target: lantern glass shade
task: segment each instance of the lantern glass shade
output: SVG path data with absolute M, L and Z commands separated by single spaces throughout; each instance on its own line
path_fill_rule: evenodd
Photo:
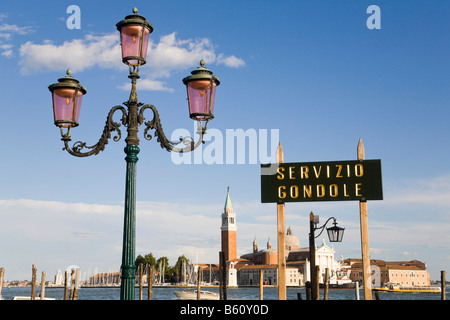
M 126 25 L 121 27 L 120 33 L 121 37 L 122 57 L 123 62 L 130 65 L 135 66 L 142 65 L 146 63 L 146 59 L 150 30 L 142 25 Z
M 80 111 L 83 93 L 77 89 L 69 88 L 60 88 L 58 89 L 54 89 L 53 94 L 53 105 L 55 125 L 62 127 L 74 127 L 78 126 L 78 122 Z
M 327 228 L 327 231 L 330 243 L 331 242 L 342 242 L 344 231 L 346 229 L 337 226 L 336 223 L 335 223 L 333 227 Z
M 187 91 L 188 95 L 189 109 L 190 117 L 195 120 L 208 120 L 213 118 L 214 106 L 216 87 L 216 83 L 210 80 L 194 80 L 187 83 Z
M 220 81 L 213 73 L 213 72 L 204 67 L 205 62 L 202 58 L 200 62 L 200 67 L 192 71 L 190 76 L 184 78 L 183 81 L 187 88 L 188 102 L 190 118 L 195 120 L 206 121 L 210 120 L 214 118 L 214 106 L 216 87 L 220 85 Z

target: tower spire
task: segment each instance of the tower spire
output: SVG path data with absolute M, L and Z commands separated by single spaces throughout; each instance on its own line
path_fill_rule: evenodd
M 233 210 L 231 201 L 230 196 L 229 190 L 229 186 L 228 185 L 227 192 L 227 196 L 224 209 L 225 209 L 226 212 L 230 210 Z

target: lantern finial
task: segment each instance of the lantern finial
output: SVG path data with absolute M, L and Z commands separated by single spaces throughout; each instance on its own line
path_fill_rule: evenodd
M 204 67 L 205 66 L 205 62 L 204 59 L 201 59 L 200 64 L 201 67 Z
M 133 9 L 133 13 L 136 14 L 137 14 L 138 10 L 135 6 Z
M 70 77 L 72 73 L 70 68 L 68 68 L 66 72 L 66 74 L 69 78 Z

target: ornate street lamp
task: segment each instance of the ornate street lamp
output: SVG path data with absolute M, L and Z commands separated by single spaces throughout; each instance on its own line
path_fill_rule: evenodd
M 332 218 L 334 219 L 333 225 L 334 223 L 333 227 L 327 228 L 327 231 L 330 242 L 342 242 L 344 232 L 345 228 L 338 227 L 337 224 L 336 219 Z
M 183 83 L 186 85 L 189 104 L 189 108 L 190 118 L 195 120 L 208 121 L 214 118 L 213 112 L 214 110 L 214 104 L 216 88 L 220 83 L 219 79 L 213 74 L 213 72 L 204 67 L 205 62 L 201 59 L 200 65 L 197 69 L 191 72 L 191 75 L 183 79 Z
M 82 99 L 82 95 L 86 94 L 86 89 L 78 83 L 80 82 L 72 77 L 69 69 L 66 77 L 58 79 L 58 82 L 48 87 L 52 93 L 53 105 L 54 121 L 55 125 L 61 128 L 69 128 L 78 126 L 78 122 Z
M 149 34 L 153 31 L 153 27 L 144 17 L 137 14 L 137 9 L 133 8 L 133 15 L 128 16 L 123 20 L 115 25 L 120 33 L 122 53 L 122 61 L 126 64 L 133 66 L 137 66 L 145 64 L 148 45 Z
M 319 283 L 317 277 L 316 270 L 315 253 L 315 241 L 314 239 L 320 236 L 328 222 L 332 219 L 334 220 L 334 226 L 326 229 L 327 231 L 330 242 L 341 242 L 343 238 L 343 234 L 345 229 L 337 226 L 336 219 L 333 217 L 329 218 L 321 227 L 317 227 L 319 220 L 319 215 L 314 215 L 311 211 L 310 216 L 310 231 L 309 236 L 310 258 L 310 264 L 311 286 L 311 294 L 312 300 L 319 300 Z M 319 234 L 315 236 L 315 230 L 321 230 Z
M 129 77 L 132 85 L 129 100 L 123 103 L 124 107 L 119 105 L 112 108 L 107 115 L 106 123 L 99 141 L 95 145 L 89 146 L 84 142 L 77 141 L 70 148 L 71 134 L 71 128 L 78 126 L 82 97 L 87 91 L 71 74 L 69 69 L 66 77 L 59 79 L 57 83 L 50 85 L 49 89 L 52 93 L 55 126 L 60 127 L 64 150 L 77 157 L 85 157 L 97 154 L 103 150 L 111 137 L 111 132 L 116 131 L 113 141 L 119 141 L 121 137 L 120 125 L 127 126 L 126 145 L 125 149 L 127 166 L 126 177 L 122 263 L 121 290 L 121 300 L 134 300 L 135 270 L 135 238 L 136 170 L 137 156 L 140 150 L 138 146 L 140 141 L 137 135 L 139 126 L 145 124 L 144 135 L 145 140 L 151 140 L 152 136 L 148 130 L 155 130 L 155 135 L 162 148 L 168 151 L 183 153 L 192 151 L 203 142 L 203 135 L 206 131 L 207 124 L 213 117 L 213 112 L 216 87 L 221 83 L 211 71 L 204 67 L 203 59 L 199 68 L 191 72 L 191 76 L 185 77 L 183 81 L 187 87 L 190 117 L 197 121 L 200 138 L 196 143 L 192 137 L 185 137 L 176 142 L 168 140 L 164 133 L 157 109 L 152 105 L 139 103 L 136 90 L 136 81 L 139 77 L 139 67 L 145 64 L 149 35 L 153 30 L 152 25 L 143 17 L 137 14 L 137 9 L 133 8 L 133 14 L 128 16 L 116 25 L 120 33 L 122 52 L 122 61 L 129 66 Z M 144 112 L 147 108 L 153 111 L 153 119 L 144 122 Z M 120 122 L 113 121 L 113 114 L 119 110 L 123 114 Z M 181 143 L 183 147 L 175 147 Z M 205 122 L 204 128 L 201 121 Z

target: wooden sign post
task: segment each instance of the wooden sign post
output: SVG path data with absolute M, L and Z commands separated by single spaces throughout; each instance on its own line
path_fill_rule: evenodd
M 286 299 L 286 289 L 285 234 L 285 202 L 339 201 L 359 201 L 360 211 L 362 262 L 365 299 L 372 300 L 368 233 L 367 200 L 383 200 L 381 165 L 381 159 L 366 160 L 364 154 L 364 147 L 360 138 L 357 149 L 358 160 L 317 162 L 285 163 L 283 151 L 279 142 L 276 157 L 276 163 L 270 164 L 261 164 L 261 203 L 277 203 L 278 256 L 278 274 L 279 296 L 280 301 Z
M 371 272 L 370 263 L 369 248 L 368 225 L 367 201 L 359 201 L 360 213 L 360 226 L 361 240 L 362 262 L 363 275 L 364 291 L 364 296 L 365 300 L 372 300 L 371 279 Z M 357 147 L 357 156 L 359 161 L 364 161 L 365 159 L 364 148 L 361 137 Z
M 285 248 L 285 203 L 277 203 L 277 230 L 278 262 L 278 294 L 279 300 L 286 300 L 286 271 Z M 280 143 L 279 143 L 276 154 L 276 163 L 284 163 L 284 156 L 282 148 Z

